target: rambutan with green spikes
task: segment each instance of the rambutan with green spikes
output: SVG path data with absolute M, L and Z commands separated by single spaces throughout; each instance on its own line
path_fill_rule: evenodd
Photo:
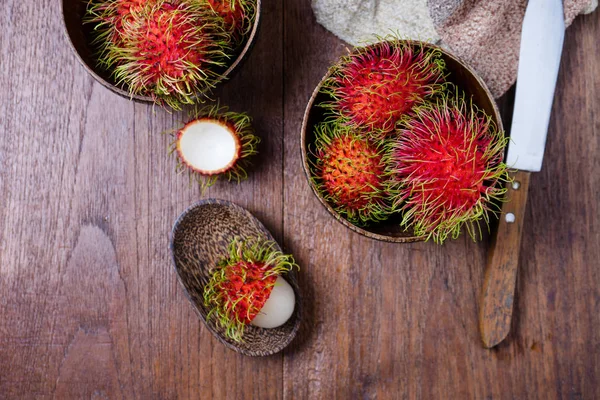
M 322 91 L 330 95 L 334 99 L 324 104 L 336 116 L 353 128 L 367 131 L 370 137 L 380 138 L 392 133 L 398 121 L 405 115 L 410 113 L 413 107 L 430 97 L 444 90 L 445 66 L 440 49 L 431 49 L 417 43 L 406 42 L 394 37 L 385 37 L 381 42 L 357 49 L 349 55 L 344 57 L 331 68 L 329 78 L 324 82 Z
M 123 24 L 128 22 L 132 18 L 132 14 L 136 13 L 141 11 L 145 5 L 150 4 L 155 0 L 117 0 L 109 1 L 89 0 L 86 14 L 84 18 L 84 22 L 94 24 L 97 35 L 95 39 L 95 43 L 100 44 L 104 51 L 109 44 L 120 43 L 120 36 L 123 32 Z
M 292 316 L 295 305 L 295 295 L 293 289 L 282 276 L 298 266 L 291 255 L 286 255 L 279 251 L 274 242 L 257 239 L 243 240 L 234 237 L 228 248 L 228 255 L 211 271 L 210 278 L 204 290 L 204 304 L 209 310 L 207 320 L 213 319 L 217 326 L 224 329 L 226 336 L 236 342 L 243 341 L 245 327 L 249 324 L 264 328 L 273 328 L 283 325 Z
M 131 94 L 150 96 L 159 104 L 165 104 L 177 110 L 184 104 L 193 104 L 198 101 L 198 97 L 208 92 L 220 78 L 217 70 L 223 67 L 226 58 L 232 53 L 231 34 L 223 28 L 224 23 L 223 18 L 212 10 L 206 3 L 198 1 L 160 0 L 152 0 L 141 3 L 136 0 L 92 0 L 89 4 L 86 22 L 95 25 L 94 29 L 97 34 L 96 42 L 99 47 L 99 62 L 101 66 L 112 73 L 116 83 L 128 89 Z
M 225 27 L 233 36 L 235 42 L 239 42 L 248 32 L 252 26 L 256 13 L 257 4 L 256 0 L 205 0 L 213 11 L 220 15 L 223 18 Z
M 502 199 L 506 189 L 499 183 L 507 179 L 507 166 L 502 162 L 507 141 L 502 131 L 498 130 L 492 120 L 472 104 L 468 104 L 461 95 L 450 99 L 440 99 L 435 103 L 415 107 L 415 117 L 404 120 L 396 138 L 388 143 L 389 150 L 386 160 L 394 206 L 400 209 L 403 216 L 401 224 L 406 227 L 412 227 L 416 235 L 432 239 L 438 243 L 444 242 L 448 237 L 457 238 L 463 226 L 475 240 L 479 227 L 478 220 L 489 221 L 488 213 L 497 211 L 493 201 Z
M 196 109 L 191 115 L 191 119 L 182 128 L 170 132 L 173 139 L 169 147 L 169 153 L 177 155 L 177 164 L 176 171 L 180 173 L 187 172 L 191 180 L 195 179 L 201 186 L 202 190 L 212 185 L 221 177 L 238 183 L 247 178 L 247 168 L 251 165 L 250 158 L 258 153 L 257 147 L 261 139 L 255 135 L 251 124 L 252 120 L 248 114 L 229 111 L 228 107 L 217 104 Z
M 385 165 L 383 161 L 383 153 L 385 148 L 380 144 L 376 144 L 366 139 L 349 126 L 328 122 L 319 124 L 315 128 L 315 147 L 312 152 L 314 157 L 312 164 L 314 185 L 336 212 L 351 222 L 360 225 L 387 219 L 392 211 L 385 201 L 386 196 L 385 187 Z

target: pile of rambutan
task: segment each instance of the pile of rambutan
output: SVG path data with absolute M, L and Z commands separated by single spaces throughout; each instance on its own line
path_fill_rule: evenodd
M 158 104 L 178 110 L 185 104 L 194 104 L 201 101 L 222 77 L 222 73 L 251 28 L 256 14 L 256 0 L 89 0 L 84 22 L 91 25 L 95 34 L 94 45 L 97 49 L 99 65 L 112 75 L 116 83 L 133 95 L 149 96 Z
M 464 226 L 473 239 L 477 236 L 480 220 L 489 221 L 488 211 L 495 212 L 495 201 L 501 199 L 505 191 L 500 182 L 507 179 L 506 166 L 502 161 L 507 140 L 486 114 L 470 101 L 460 89 L 447 80 L 448 75 L 441 50 L 433 46 L 387 37 L 380 42 L 355 50 L 332 67 L 320 89 L 327 99 L 319 105 L 327 110 L 324 121 L 316 125 L 311 168 L 313 186 L 339 215 L 359 226 L 377 223 L 396 215 L 401 226 L 419 236 L 442 244 L 448 237 L 457 238 Z

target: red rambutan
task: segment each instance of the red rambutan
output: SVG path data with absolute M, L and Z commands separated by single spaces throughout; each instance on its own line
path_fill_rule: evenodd
M 383 161 L 383 146 L 371 142 L 356 134 L 354 130 L 350 127 L 329 122 L 318 125 L 315 129 L 316 135 L 313 166 L 314 175 L 313 179 L 315 186 L 322 194 L 323 198 L 331 204 L 335 211 L 353 223 L 364 224 L 370 221 L 380 221 L 386 219 L 391 211 L 385 201 L 385 165 Z
M 256 2 L 251 0 L 206 0 L 209 6 L 218 14 L 223 18 L 226 29 L 231 33 L 238 42 L 247 33 L 251 26 L 251 22 L 254 18 L 256 10 Z
M 98 34 L 96 42 L 100 47 L 99 63 L 106 69 L 112 71 L 117 83 L 126 86 L 132 94 L 152 96 L 158 104 L 166 104 L 175 109 L 180 109 L 182 104 L 194 104 L 196 97 L 200 94 L 205 94 L 221 78 L 215 69 L 223 66 L 224 58 L 232 52 L 230 34 L 224 30 L 222 17 L 212 11 L 208 5 L 197 1 L 151 0 L 141 4 L 136 0 L 100 0 L 89 4 L 87 22 L 96 24 L 95 30 Z
M 443 90 L 445 64 L 438 49 L 428 49 L 419 44 L 415 44 L 388 37 L 384 41 L 358 49 L 350 55 L 344 57 L 331 69 L 330 76 L 323 84 L 324 91 L 333 97 L 333 100 L 325 105 L 347 124 L 355 128 L 365 129 L 374 137 L 381 137 L 393 131 L 399 120 L 427 97 Z
M 109 43 L 120 43 L 120 36 L 123 32 L 123 23 L 130 19 L 132 14 L 140 11 L 146 4 L 150 4 L 154 0 L 114 0 L 110 1 L 89 1 L 85 22 L 96 24 L 95 29 L 98 33 L 95 43 L 102 43 L 104 50 Z
M 498 182 L 507 179 L 506 165 L 502 162 L 507 141 L 502 132 L 497 130 L 491 119 L 471 104 L 467 104 L 464 98 L 458 96 L 454 100 L 443 99 L 434 104 L 415 107 L 415 117 L 402 123 L 397 139 L 388 142 L 389 151 L 386 162 L 391 184 L 390 190 L 394 198 L 394 207 L 400 208 L 403 215 L 402 225 L 406 227 L 412 226 L 416 235 L 432 238 L 436 242 L 441 243 L 449 236 L 457 238 L 463 225 L 475 239 L 475 223 L 483 217 L 488 222 L 486 210 L 494 212 L 492 200 L 501 198 L 505 191 Z
M 245 326 L 251 324 L 265 328 L 272 328 L 283 325 L 293 314 L 295 303 L 294 289 L 280 276 L 298 267 L 291 255 L 286 255 L 277 250 L 274 243 L 259 240 L 243 241 L 236 238 L 229 245 L 227 258 L 223 259 L 211 272 L 211 277 L 204 290 L 204 305 L 210 309 L 206 319 L 215 318 L 216 324 L 225 330 L 225 335 L 235 341 L 242 341 Z

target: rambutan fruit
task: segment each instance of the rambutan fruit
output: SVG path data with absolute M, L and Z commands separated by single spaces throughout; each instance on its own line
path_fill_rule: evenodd
M 324 122 L 315 127 L 315 148 L 312 152 L 315 158 L 312 164 L 314 185 L 324 198 L 338 214 L 343 215 L 348 221 L 362 226 L 368 222 L 385 220 L 391 212 L 385 201 L 385 165 L 383 159 L 384 146 L 367 140 L 359 134 L 351 127 L 330 122 Z
M 224 330 L 227 337 L 238 342 L 243 341 L 244 328 L 249 324 L 264 328 L 274 328 L 285 324 L 293 313 L 295 306 L 295 295 L 291 286 L 281 275 L 298 267 L 291 255 L 286 255 L 277 249 L 274 242 L 259 240 L 249 240 L 245 241 L 235 238 L 229 245 L 227 258 L 223 259 L 211 272 L 210 279 L 204 289 L 204 305 L 210 310 L 207 316 L 207 320 L 214 318 L 215 323 Z
M 89 2 L 84 22 L 95 24 L 95 30 L 98 34 L 94 43 L 100 44 L 104 51 L 109 43 L 115 43 L 120 42 L 120 36 L 123 32 L 123 24 L 127 22 L 131 17 L 133 13 L 139 12 L 145 5 L 153 2 L 153 0 L 123 0 L 103 1 L 91 0 Z
M 205 0 L 213 11 L 220 15 L 223 18 L 225 27 L 233 36 L 236 42 L 239 42 L 249 30 L 255 17 L 257 4 L 255 0 Z
M 435 103 L 415 107 L 415 118 L 404 120 L 399 130 L 397 138 L 388 142 L 389 151 L 386 157 L 387 170 L 390 177 L 390 190 L 395 205 L 403 213 L 402 226 L 413 228 L 416 235 L 431 238 L 438 243 L 444 242 L 448 237 L 457 238 L 463 225 L 474 239 L 476 231 L 480 226 L 475 224 L 482 218 L 488 221 L 487 211 L 496 212 L 493 200 L 501 198 L 506 191 L 499 182 L 507 179 L 507 166 L 502 162 L 507 141 L 502 131 L 498 131 L 491 119 L 473 105 L 466 102 L 462 96 L 449 99 L 440 99 Z
M 95 30 L 98 35 L 96 41 L 100 49 L 99 62 L 107 70 L 112 72 L 117 84 L 124 86 L 133 94 L 151 96 L 159 104 L 165 104 L 177 110 L 181 109 L 181 104 L 194 104 L 199 95 L 206 94 L 220 78 L 216 70 L 224 65 L 224 60 L 232 51 L 230 34 L 224 30 L 222 17 L 211 10 L 206 4 L 195 1 L 161 0 L 151 0 L 141 4 L 136 0 L 93 0 L 88 8 L 87 22 L 95 24 Z
M 428 48 L 422 45 L 408 42 L 392 37 L 387 37 L 381 42 L 365 47 L 356 49 L 352 54 L 344 57 L 331 68 L 329 78 L 324 82 L 322 90 L 334 99 L 324 105 L 345 123 L 357 129 L 366 130 L 371 137 L 379 138 L 391 133 L 400 119 L 426 98 L 443 91 L 445 65 L 439 49 Z
M 238 182 L 247 178 L 246 168 L 250 165 L 249 157 L 257 154 L 257 146 L 260 140 L 254 133 L 251 123 L 251 117 L 244 113 L 231 112 L 228 108 L 217 104 L 198 109 L 191 114 L 191 120 L 180 129 L 171 133 L 173 138 L 169 148 L 169 153 L 176 153 L 178 158 L 177 173 L 186 171 L 199 182 L 203 190 L 213 184 L 221 177 Z

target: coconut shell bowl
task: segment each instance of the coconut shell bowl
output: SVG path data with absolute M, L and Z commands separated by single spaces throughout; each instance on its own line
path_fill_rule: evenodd
M 359 226 L 349 221 L 339 214 L 318 189 L 315 180 L 315 173 L 312 166 L 315 165 L 316 158 L 313 151 L 316 140 L 315 127 L 326 119 L 328 111 L 319 104 L 333 100 L 330 95 L 322 92 L 323 85 L 331 74 L 331 68 L 314 90 L 306 108 L 301 129 L 301 149 L 304 171 L 312 191 L 322 205 L 336 220 L 351 230 L 367 237 L 388 242 L 405 243 L 421 241 L 426 238 L 417 236 L 412 231 L 399 226 L 403 215 L 396 214 L 385 221 Z M 407 45 L 415 47 L 422 47 L 426 50 L 439 49 L 446 65 L 447 81 L 464 91 L 466 100 L 470 101 L 489 116 L 498 129 L 502 131 L 502 124 L 499 112 L 493 97 L 480 77 L 467 65 L 456 56 L 445 50 L 428 43 L 413 41 L 402 41 Z
M 224 330 L 215 323 L 213 318 L 207 318 L 209 311 L 204 305 L 203 294 L 209 279 L 210 270 L 222 259 L 227 256 L 227 248 L 234 236 L 243 239 L 257 238 L 273 241 L 273 237 L 258 219 L 245 209 L 230 202 L 212 199 L 207 199 L 194 204 L 180 215 L 173 227 L 170 246 L 174 263 L 178 278 L 195 310 L 210 332 L 223 344 L 230 349 L 248 356 L 267 356 L 281 351 L 293 340 L 300 326 L 302 313 L 302 303 L 295 270 L 284 274 L 285 279 L 293 289 L 295 296 L 295 307 L 292 315 L 285 324 L 276 328 L 266 329 L 250 325 L 245 328 L 242 342 L 236 342 L 226 336 Z M 275 249 L 281 251 L 277 244 Z
M 131 94 L 122 86 L 117 84 L 110 72 L 99 67 L 96 55 L 97 51 L 92 44 L 94 38 L 93 27 L 89 24 L 84 24 L 83 19 L 86 13 L 87 1 L 83 0 L 60 0 L 65 30 L 70 45 L 80 63 L 95 80 L 118 95 L 141 102 L 153 103 L 153 99 L 149 96 L 135 94 Z M 233 56 L 225 66 L 216 71 L 220 76 L 218 84 L 231 76 L 243 62 L 250 52 L 256 39 L 261 17 L 261 0 L 257 0 L 255 16 L 252 26 L 242 41 L 237 47 Z

